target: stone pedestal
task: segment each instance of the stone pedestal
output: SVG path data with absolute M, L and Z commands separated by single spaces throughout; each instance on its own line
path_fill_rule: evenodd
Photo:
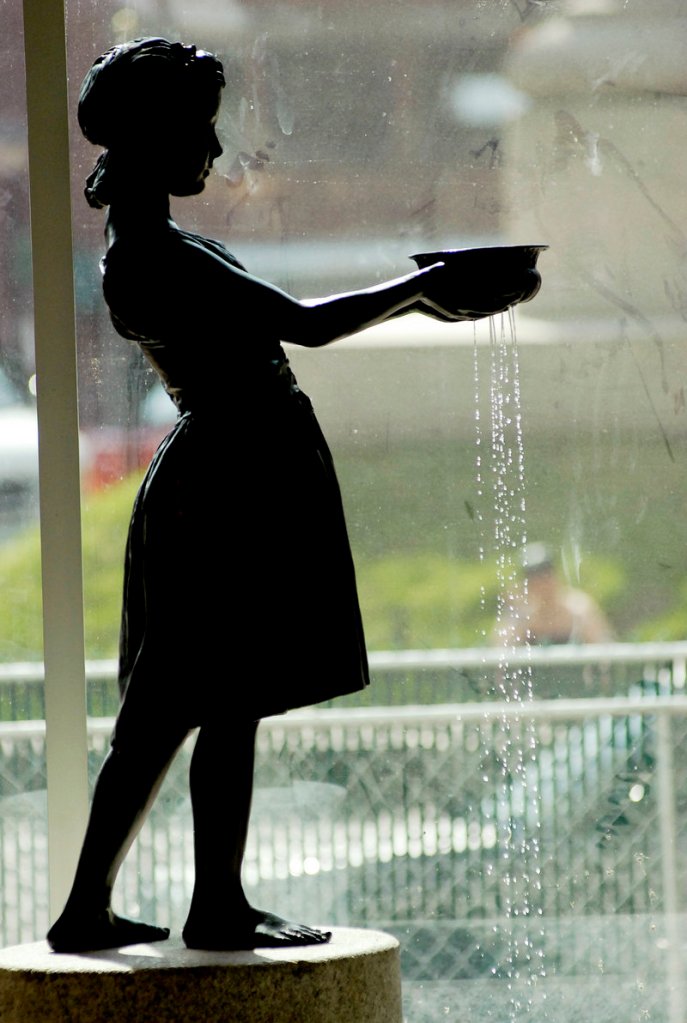
M 4 1023 L 101 1023 L 110 1019 L 122 1023 L 402 1023 L 398 941 L 385 933 L 336 927 L 330 944 L 292 949 L 270 949 L 229 953 L 189 951 L 178 940 L 77 955 L 55 954 L 42 942 L 0 950 L 0 1020 Z

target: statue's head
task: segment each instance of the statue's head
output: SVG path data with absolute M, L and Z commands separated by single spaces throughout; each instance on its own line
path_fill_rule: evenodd
M 191 195 L 201 191 L 213 160 L 222 152 L 214 130 L 224 79 L 222 64 L 209 52 L 159 38 L 135 39 L 114 47 L 98 58 L 84 79 L 79 96 L 78 120 L 84 136 L 91 142 L 105 149 L 87 183 L 86 196 L 90 204 L 98 208 L 108 205 L 118 193 L 152 177 L 172 195 Z

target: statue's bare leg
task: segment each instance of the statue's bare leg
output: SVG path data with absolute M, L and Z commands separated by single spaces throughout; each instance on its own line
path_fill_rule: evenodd
M 246 841 L 253 785 L 254 752 L 257 723 L 244 721 L 229 727 L 226 722 L 201 727 L 194 752 L 191 767 L 191 794 L 193 811 L 196 878 L 190 911 L 183 932 L 184 941 L 189 948 L 212 950 L 231 950 L 298 945 L 319 944 L 329 940 L 331 933 L 300 924 L 290 923 L 273 914 L 254 909 L 247 900 L 241 882 L 241 870 Z
M 185 736 L 177 731 L 173 735 L 163 736 L 152 731 L 146 738 L 144 749 L 127 746 L 113 748 L 104 761 L 95 788 L 88 825 L 71 892 L 61 915 L 47 933 L 48 944 L 57 952 L 82 952 L 161 940 L 169 936 L 169 929 L 114 915 L 110 905 L 111 892 L 118 870 L 140 828 L 164 778 L 168 767 Z

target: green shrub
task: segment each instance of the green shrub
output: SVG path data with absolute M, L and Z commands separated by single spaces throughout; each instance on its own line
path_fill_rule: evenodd
M 139 478 L 132 478 L 86 499 L 83 511 L 83 560 L 85 607 L 86 653 L 89 658 L 113 657 L 117 652 L 122 584 L 124 547 L 130 512 Z M 3 623 L 2 642 L 0 646 L 0 662 L 42 660 L 42 609 L 40 563 L 40 535 L 37 527 L 32 527 L 0 547 L 0 619 Z
M 372 649 L 419 649 L 424 648 L 474 646 L 483 644 L 493 622 L 496 593 L 496 576 L 494 563 L 472 563 L 450 560 L 431 552 L 418 553 L 407 555 L 396 554 L 361 564 L 358 571 L 360 600 L 363 609 L 368 646 Z
M 496 570 L 488 539 L 494 535 L 489 494 L 476 498 L 474 483 L 474 448 L 440 437 L 430 443 L 343 451 L 336 455 L 358 576 L 369 649 L 429 648 L 481 645 L 491 633 L 496 607 Z M 676 540 L 681 519 L 682 488 L 656 469 L 661 446 L 627 444 L 627 449 L 611 450 L 598 466 L 600 437 L 576 438 L 575 463 L 579 472 L 571 471 L 557 444 L 528 444 L 526 527 L 529 539 L 543 540 L 565 557 L 561 570 L 564 580 L 587 591 L 603 607 L 620 640 L 682 639 L 687 635 L 687 549 Z M 86 500 L 83 515 L 87 656 L 93 658 L 116 656 L 118 640 L 124 543 L 138 478 L 132 478 Z M 42 645 L 39 542 L 36 528 L 0 546 L 0 661 L 40 660 Z M 478 560 L 481 546 L 487 551 L 487 561 Z M 574 552 L 578 548 L 584 553 L 579 566 Z

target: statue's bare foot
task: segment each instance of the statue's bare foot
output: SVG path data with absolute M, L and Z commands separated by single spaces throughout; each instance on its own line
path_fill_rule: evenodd
M 289 922 L 273 914 L 250 908 L 239 917 L 233 916 L 221 925 L 213 926 L 205 922 L 195 923 L 189 920 L 183 930 L 184 942 L 188 948 L 203 950 L 224 951 L 247 950 L 257 948 L 301 946 L 327 943 L 331 937 L 331 932 Z M 218 923 L 213 919 L 212 924 Z
M 47 937 L 48 943 L 55 952 L 84 952 L 115 948 L 122 946 L 165 940 L 169 937 L 169 929 L 118 916 L 110 910 L 96 916 L 73 916 L 65 911 L 49 931 Z

